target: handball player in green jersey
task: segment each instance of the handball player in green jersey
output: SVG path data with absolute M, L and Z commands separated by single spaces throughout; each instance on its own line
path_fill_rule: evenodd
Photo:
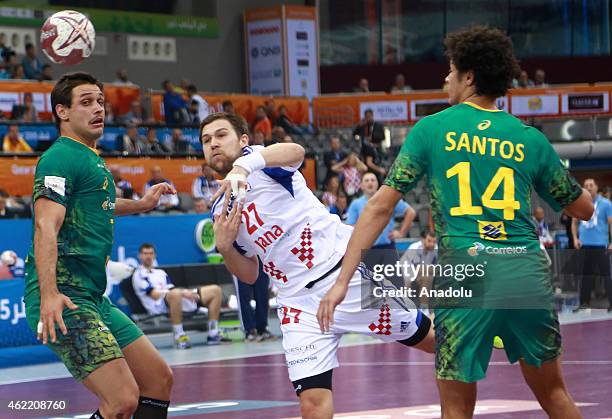
M 328 330 L 335 308 L 345 297 L 348 282 L 360 261 L 362 249 L 368 249 L 387 223 L 397 202 L 426 174 L 431 195 L 432 216 L 439 241 L 440 259 L 452 250 L 464 258 L 497 255 L 488 259 L 500 269 L 485 269 L 483 284 L 487 296 L 476 305 L 457 308 L 438 305 L 435 311 L 436 355 L 436 374 L 444 419 L 469 418 L 473 415 L 477 391 L 476 382 L 484 378 L 492 350 L 494 337 L 501 336 L 509 362 L 519 361 L 525 380 L 550 418 L 581 418 L 580 414 L 565 386 L 561 370 L 561 339 L 556 312 L 543 302 L 552 299 L 549 271 L 530 217 L 530 192 L 535 191 L 556 211 L 563 209 L 573 217 L 588 220 L 594 210 L 590 197 L 569 174 L 546 137 L 537 129 L 525 125 L 517 118 L 496 108 L 497 98 L 504 96 L 519 69 L 510 39 L 499 30 L 480 26 L 450 34 L 445 41 L 451 69 L 447 77 L 450 108 L 422 119 L 410 131 L 383 186 L 368 202 L 353 231 L 339 278 L 320 304 L 318 318 L 322 330 Z M 541 307 L 515 309 L 485 308 L 490 290 L 499 288 L 510 291 L 502 296 L 511 301 L 525 289 L 514 284 L 523 284 L 541 294 Z M 437 276 L 434 282 L 442 282 L 445 278 Z
M 163 183 L 154 186 L 138 201 L 116 198 L 113 178 L 105 163 L 96 150 L 96 143 L 103 134 L 105 115 L 103 85 L 89 73 L 64 74 L 58 81 L 51 94 L 52 110 L 60 135 L 37 162 L 32 198 L 34 205 L 33 245 L 26 260 L 26 288 L 24 297 L 28 322 L 39 338 L 56 353 L 73 376 L 98 397 L 100 405 L 91 418 L 166 418 L 173 381 L 172 371 L 140 329 L 103 294 L 106 287 L 106 264 L 109 260 L 113 240 L 114 216 L 144 212 L 154 208 L 162 194 L 177 193 L 170 185 Z

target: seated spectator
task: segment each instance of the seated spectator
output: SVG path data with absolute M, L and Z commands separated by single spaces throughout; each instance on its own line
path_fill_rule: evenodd
M 143 114 L 141 104 L 139 100 L 135 100 L 130 103 L 130 109 L 121 119 L 123 123 L 128 124 L 143 124 Z
M 395 76 L 395 80 L 394 83 L 390 89 L 391 93 L 401 93 L 408 92 L 412 90 L 412 86 L 406 85 L 404 75 L 400 73 Z
M 280 105 L 278 109 L 279 115 L 274 124 L 281 127 L 289 134 L 297 135 L 312 134 L 313 132 L 312 127 L 305 125 L 301 126 L 294 123 L 287 114 L 287 107 L 284 105 Z
M 325 191 L 322 196 L 321 200 L 324 205 L 328 207 L 332 206 L 336 204 L 337 197 L 341 191 L 340 182 L 338 176 L 333 175 L 329 178 L 326 185 Z
M 372 109 L 366 109 L 364 113 L 364 117 L 360 123 L 354 128 L 353 132 L 353 136 L 356 138 L 374 143 L 381 143 L 384 139 L 384 127 L 380 122 L 375 122 L 374 118 L 374 114 Z
M 337 197 L 335 204 L 329 206 L 329 210 L 331 214 L 337 214 L 343 222 L 346 221 L 348 213 L 347 214 L 348 204 L 348 199 L 346 193 L 340 192 Z
M 116 194 L 116 198 L 133 199 L 139 199 L 139 196 L 135 193 L 132 185 L 129 181 L 122 178 L 120 171 L 120 167 L 116 165 L 112 165 L 109 169 L 113 177 L 115 186 Z
M 187 103 L 179 93 L 175 89 L 173 85 L 169 80 L 165 80 L 162 84 L 163 90 L 164 90 L 163 101 L 165 120 L 166 124 L 184 124 L 188 122 L 188 107 Z
M 23 65 L 19 64 L 14 66 L 11 75 L 11 79 L 22 80 L 26 79 Z
M 204 199 L 207 206 L 212 207 L 212 197 L 217 192 L 220 187 L 220 185 L 215 176 L 215 171 L 206 163 L 202 163 L 202 175 L 194 179 L 192 186 L 192 196 L 195 198 L 200 198 Z
M 359 81 L 358 85 L 354 90 L 354 92 L 364 93 L 368 93 L 370 92 L 368 79 L 364 78 L 361 78 Z
M 34 152 L 30 146 L 20 134 L 18 125 L 12 124 L 8 126 L 8 131 L 3 140 L 3 152 L 8 153 L 27 153 Z
M 25 122 L 38 122 L 38 115 L 37 110 L 33 103 L 33 98 L 31 93 L 24 93 L 23 98 L 23 104 L 20 105 L 18 104 L 13 105 L 11 115 L 11 119 L 20 121 Z
M 4 61 L 0 61 L 0 80 L 4 80 L 9 79 L 11 78 L 11 74 L 9 70 L 8 71 L 8 67 Z
M 156 257 L 155 249 L 153 245 L 146 243 L 140 246 L 139 255 L 140 265 L 133 274 L 132 283 L 136 294 L 149 314 L 153 315 L 160 314 L 168 314 L 172 323 L 176 349 L 187 349 L 191 347 L 190 339 L 184 331 L 182 322 L 183 312 L 196 312 L 200 306 L 208 307 L 208 328 L 207 345 L 217 345 L 222 341 L 218 326 L 222 296 L 221 288 L 217 285 L 200 286 L 193 289 L 178 288 L 174 286 L 165 271 L 154 267 L 154 261 Z
M 166 154 L 170 151 L 161 143 L 157 137 L 157 133 L 155 128 L 150 127 L 147 132 L 146 140 L 142 148 L 142 154 L 155 155 L 159 155 Z
M 182 130 L 179 128 L 173 128 L 170 140 L 166 142 L 165 146 L 171 153 L 178 154 L 185 154 L 192 153 L 193 151 L 188 141 L 184 138 Z
M 275 125 L 274 122 L 276 121 L 277 117 L 276 118 L 275 102 L 273 98 L 270 98 L 264 102 L 264 107 L 266 115 L 273 125 Z
M 272 129 L 271 140 L 271 144 L 278 143 L 292 143 L 293 141 L 291 137 L 287 135 L 287 134 L 283 128 L 279 126 L 277 126 Z
M 200 104 L 195 100 L 191 100 L 189 104 L 189 119 L 188 123 L 192 125 L 199 125 L 200 123 L 199 108 Z
M 332 136 L 330 140 L 330 144 L 331 150 L 324 153 L 324 163 L 326 167 L 327 171 L 326 176 L 324 182 L 327 183 L 328 178 L 335 174 L 339 174 L 339 172 L 335 173 L 332 169 L 333 166 L 339 162 L 345 159 L 346 155 L 341 149 L 341 142 L 339 136 Z
M 193 101 L 197 102 L 198 106 L 197 107 L 198 124 L 206 118 L 210 112 L 209 109 L 209 105 L 207 101 L 198 93 L 197 88 L 194 84 L 189 84 L 187 88 L 187 93 L 189 97 L 193 107 Z M 192 120 L 193 123 L 193 117 Z
M 196 214 L 202 214 L 210 212 L 210 208 L 207 204 L 205 199 L 203 198 L 194 198 L 193 201 L 193 212 Z
M 25 76 L 25 78 L 33 80 L 37 80 L 41 77 L 42 69 L 42 63 L 37 56 L 37 52 L 36 47 L 33 43 L 27 43 L 25 46 L 25 52 L 26 54 L 23 59 L 21 64 L 22 64 Z
M 253 133 L 252 137 L 251 138 L 251 145 L 260 145 L 264 146 L 265 144 L 265 138 L 263 132 L 258 131 L 258 132 Z
M 143 147 L 145 143 L 145 139 L 138 133 L 138 126 L 134 124 L 129 124 L 124 134 L 121 134 L 117 136 L 115 144 L 115 150 L 126 153 L 133 154 L 141 154 Z
M 52 70 L 52 68 L 50 64 L 43 64 L 40 77 L 39 78 L 40 81 L 50 81 L 54 80 Z
M 549 85 L 546 81 L 546 74 L 544 70 L 542 69 L 538 69 L 535 71 L 534 80 L 534 87 L 539 88 L 545 88 L 549 87 Z
M 367 141 L 362 141 L 362 147 L 360 152 L 361 156 L 361 160 L 365 163 L 369 170 L 376 174 L 380 185 L 383 181 L 387 173 L 386 169 L 382 164 L 382 155 L 381 144 L 380 142 L 376 143 Z
M 160 198 L 155 210 L 160 211 L 168 211 L 178 209 L 179 199 L 177 194 L 163 194 Z M 153 186 L 160 183 L 165 182 L 173 186 L 175 185 L 169 180 L 163 177 L 162 172 L 160 166 L 154 166 L 151 170 L 151 179 L 145 184 L 144 191 L 143 195 Z
M 229 100 L 226 100 L 222 102 L 222 111 L 227 113 L 234 114 L 235 114 L 235 111 L 233 103 Z
M 14 218 L 18 218 L 18 213 L 7 206 L 7 201 L 9 197 L 8 193 L 4 190 L 0 190 L 0 219 Z
M 116 123 L 116 119 L 113 107 L 110 101 L 105 101 L 104 105 L 105 111 L 105 118 L 104 120 L 105 124 L 114 124 Z
M 355 153 L 351 153 L 349 156 L 332 166 L 332 169 L 335 173 L 339 173 L 342 180 L 344 190 L 349 199 L 352 199 L 360 191 L 361 177 L 369 168 L 364 163 L 360 161 Z
M 119 68 L 116 73 L 117 79 L 112 83 L 116 85 L 130 86 L 134 86 L 135 84 L 131 81 L 129 80 L 127 71 L 125 68 Z
M 545 216 L 544 208 L 540 207 L 537 207 L 534 212 L 533 220 L 536 226 L 536 231 L 540 241 L 541 245 L 547 248 L 552 248 L 554 245 L 554 240 L 550 232 L 549 224 L 544 220 Z
M 519 75 L 519 78 L 513 80 L 513 87 L 516 88 L 529 88 L 534 87 L 534 85 L 533 81 L 529 79 L 528 74 L 525 70 L 522 70 Z
M 255 132 L 259 131 L 263 133 L 265 139 L 271 139 L 272 129 L 272 125 L 270 120 L 267 116 L 264 106 L 258 106 L 256 109 L 256 114 L 254 124 L 253 122 L 252 132 Z

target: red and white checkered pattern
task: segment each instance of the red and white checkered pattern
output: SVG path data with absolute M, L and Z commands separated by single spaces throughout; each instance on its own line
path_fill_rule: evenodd
M 275 266 L 274 262 L 270 261 L 271 262 L 266 263 L 263 267 L 264 272 L 268 274 L 271 277 L 273 277 L 285 283 L 288 281 L 286 275 Z
M 312 261 L 314 258 L 314 250 L 312 247 L 312 233 L 309 222 L 304 229 L 301 234 L 301 238 L 300 247 L 294 247 L 291 251 L 294 255 L 298 255 L 299 260 L 304 263 L 308 269 L 311 269 L 314 265 Z
M 380 309 L 379 319 L 378 320 L 378 324 L 372 323 L 369 325 L 369 329 L 373 332 L 376 331 L 376 334 L 381 335 L 391 335 L 391 313 L 390 308 L 388 304 L 383 304 Z

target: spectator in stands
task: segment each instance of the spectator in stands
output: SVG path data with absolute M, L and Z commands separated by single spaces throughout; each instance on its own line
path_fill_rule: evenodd
M 235 114 L 235 111 L 233 103 L 229 100 L 226 100 L 222 102 L 222 108 L 223 112 L 229 113 L 231 114 Z
M 332 170 L 333 166 L 339 162 L 345 159 L 346 155 L 341 149 L 341 142 L 339 136 L 332 136 L 330 140 L 330 144 L 331 150 L 324 153 L 324 163 L 326 167 L 327 171 L 324 182 L 327 183 L 327 180 L 336 173 Z
M 256 109 L 256 114 L 254 124 L 253 122 L 252 132 L 255 132 L 259 131 L 263 133 L 265 139 L 270 139 L 272 132 L 272 125 L 270 120 L 267 115 L 263 106 L 258 106 Z
M 246 283 L 233 276 L 234 282 L 236 289 L 241 325 L 247 341 L 252 341 L 256 340 L 259 342 L 266 340 L 273 340 L 277 337 L 269 332 L 268 327 L 269 297 L 269 286 L 270 278 L 263 270 L 264 265 L 259 259 L 259 273 L 255 283 L 251 284 Z M 252 308 L 251 302 L 254 298 L 255 302 L 255 309 Z
M 364 117 L 360 123 L 354 128 L 353 132 L 353 136 L 357 139 L 365 140 L 374 143 L 381 143 L 384 139 L 384 126 L 380 123 L 374 121 L 374 114 L 372 109 L 366 109 L 364 113 Z
M 155 120 L 152 111 L 152 104 L 151 102 L 152 98 L 152 94 L 150 90 L 147 91 L 141 94 L 140 100 L 141 104 L 142 118 L 147 124 L 155 124 L 159 122 Z
M 11 50 L 11 48 L 6 45 L 6 36 L 4 32 L 0 33 L 0 56 L 4 59 L 7 52 Z
M 518 88 L 529 88 L 534 87 L 534 85 L 533 81 L 529 79 L 527 71 L 523 70 L 522 70 L 519 75 L 518 79 L 513 80 L 513 87 Z
M 4 80 L 12 78 L 11 77 L 11 73 L 9 72 L 7 64 L 4 61 L 0 61 L 0 80 Z
M 408 204 L 404 200 L 400 200 L 394 210 L 393 216 L 386 227 L 373 245 L 371 249 L 388 249 L 395 248 L 394 243 L 396 239 L 406 237 L 416 216 L 416 211 Z M 361 182 L 361 190 L 364 192 L 362 196 L 352 201 L 348 208 L 347 224 L 355 225 L 368 200 L 375 194 L 379 187 L 379 183 L 375 174 L 371 172 L 366 172 L 363 176 Z M 394 229 L 395 218 L 404 217 L 399 229 Z
M 360 191 L 361 177 L 369 169 L 364 163 L 360 161 L 355 153 L 352 153 L 341 161 L 332 166 L 332 171 L 340 174 L 340 179 L 342 179 L 343 188 L 347 196 L 351 199 Z
M 345 222 L 347 218 L 348 214 L 347 209 L 348 211 L 348 200 L 347 195 L 343 192 L 339 192 L 335 204 L 329 206 L 329 210 L 331 214 L 335 214 L 339 216 L 342 221 Z
M 364 93 L 368 93 L 370 92 L 369 88 L 369 84 L 368 79 L 364 78 L 361 78 L 359 81 L 358 85 L 354 90 L 354 92 Z
M 161 155 L 169 153 L 168 149 L 161 143 L 157 137 L 157 133 L 155 128 L 151 127 L 147 130 L 146 140 L 141 151 L 142 154 L 153 155 Z
M 129 80 L 127 70 L 124 68 L 119 68 L 116 72 L 117 79 L 113 82 L 113 84 L 126 86 L 134 86 L 135 84 L 131 81 Z
M 264 102 L 264 106 L 265 112 L 268 118 L 274 126 L 276 124 L 274 124 L 277 118 L 276 113 L 275 106 L 275 102 L 273 98 L 270 98 Z
M 277 126 L 272 129 L 271 138 L 271 143 L 289 143 L 293 142 L 292 138 L 289 136 L 287 134 L 283 128 L 279 126 Z
M 265 144 L 265 138 L 263 132 L 257 131 L 259 132 L 254 132 L 251 138 L 251 145 L 259 145 L 264 146 Z
M 200 286 L 193 289 L 175 287 L 164 270 L 153 267 L 156 256 L 155 247 L 151 244 L 145 243 L 140 246 L 139 255 L 140 265 L 133 274 L 132 283 L 136 294 L 149 314 L 153 315 L 160 314 L 169 314 L 173 327 L 175 346 L 179 349 L 187 349 L 191 347 L 190 340 L 183 328 L 183 312 L 195 313 L 201 305 L 208 308 L 208 330 L 207 345 L 213 345 L 218 344 L 222 341 L 218 326 L 222 296 L 221 288 L 217 285 Z
M 405 78 L 403 74 L 400 73 L 395 76 L 395 80 L 394 83 L 391 88 L 391 93 L 404 93 L 413 90 L 411 86 L 407 85 L 405 82 Z
M 210 212 L 210 208 L 207 204 L 205 199 L 203 198 L 199 198 L 199 197 L 193 199 L 193 212 L 196 214 L 202 214 Z
M 189 141 L 184 138 L 182 130 L 179 128 L 174 128 L 172 131 L 170 140 L 165 144 L 167 149 L 172 153 L 177 154 L 185 154 L 192 153 L 193 151 L 189 143 Z
M 546 248 L 552 248 L 554 245 L 554 240 L 550 232 L 549 224 L 545 220 L 545 213 L 543 207 L 537 207 L 534 212 L 533 220 L 536 226 L 536 231 L 539 238 L 541 244 Z
M 145 143 L 145 139 L 138 133 L 138 126 L 135 124 L 128 125 L 124 134 L 119 134 L 116 139 L 115 146 L 115 150 L 122 152 L 136 155 L 141 153 L 143 147 Z
M 610 200 L 612 199 L 612 188 L 611 186 L 607 186 L 605 187 L 604 187 L 602 192 L 602 196 L 607 199 Z
M 201 120 L 200 121 L 199 108 L 200 104 L 195 100 L 191 100 L 189 103 L 189 116 L 188 114 L 189 119 L 188 123 L 192 125 L 199 125 Z
M 27 43 L 25 46 L 25 52 L 26 54 L 23 59 L 22 62 L 23 69 L 25 74 L 25 78 L 33 80 L 37 80 L 41 77 L 42 69 L 42 62 L 38 59 L 35 45 L 32 43 Z
M 211 207 L 213 203 L 212 200 L 213 195 L 218 191 L 220 185 L 215 176 L 215 171 L 206 163 L 202 163 L 202 175 L 195 179 L 192 186 L 192 196 L 195 198 L 200 198 L 204 199 L 207 206 Z
M 425 288 L 430 290 L 433 282 L 433 277 L 426 275 L 427 270 L 427 266 L 438 264 L 438 248 L 435 233 L 428 229 L 422 231 L 420 235 L 420 239 L 409 246 L 400 259 L 400 265 L 408 264 L 416 269 L 406 270 L 406 275 L 404 275 L 404 286 L 409 287 L 416 286 L 417 295 L 419 295 L 420 309 L 428 309 L 428 300 L 427 295 L 421 296 L 420 289 Z M 417 267 L 419 265 L 426 269 L 420 269 L 421 274 L 417 274 Z
M 546 75 L 544 70 L 542 69 L 538 69 L 535 71 L 534 80 L 534 87 L 539 88 L 545 88 L 549 87 L 549 85 L 546 81 Z
M 104 105 L 105 111 L 105 124 L 114 124 L 116 123 L 116 119 L 113 107 L 111 102 L 109 101 L 105 101 Z
M 50 81 L 54 80 L 52 72 L 52 68 L 50 64 L 43 64 L 40 77 L 39 78 L 40 81 Z
M 178 195 L 174 194 L 165 194 L 161 196 L 155 209 L 157 211 L 164 211 L 164 212 L 178 209 L 179 204 L 179 200 Z M 151 179 L 145 184 L 144 189 L 143 195 L 153 186 L 157 184 L 165 182 L 169 184 L 173 187 L 175 186 L 170 180 L 163 177 L 161 167 L 159 166 L 154 166 L 151 170 Z
M 567 245 L 567 249 L 574 249 L 574 242 L 573 238 L 572 231 L 573 218 L 564 211 L 561 214 L 560 218 L 560 222 L 565 228 L 568 241 Z
M 33 103 L 32 93 L 24 93 L 23 98 L 23 104 L 17 104 L 13 105 L 11 115 L 11 119 L 23 122 L 38 122 L 38 113 Z
M 116 195 L 118 198 L 131 199 L 139 199 L 139 196 L 135 193 L 132 185 L 129 181 L 122 178 L 120 171 L 120 167 L 116 165 L 112 165 L 109 169 L 113 177 L 116 191 Z
M 9 196 L 7 192 L 3 190 L 0 190 L 0 219 L 14 218 L 18 218 L 18 214 L 9 208 L 8 209 L 7 202 Z
M 338 196 L 341 191 L 341 186 L 340 181 L 338 176 L 334 175 L 328 178 L 325 190 L 326 189 L 321 198 L 322 203 L 327 207 L 335 205 Z
M 188 122 L 188 107 L 187 103 L 179 93 L 175 90 L 173 85 L 169 80 L 165 80 L 162 85 L 164 91 L 163 102 L 165 118 L 165 122 L 168 124 L 183 124 Z
M 197 111 L 197 115 L 199 119 L 198 124 L 206 118 L 210 112 L 209 109 L 209 105 L 207 101 L 198 93 L 197 87 L 193 84 L 189 84 L 187 88 L 187 93 L 191 102 L 196 101 L 198 105 Z
M 139 100 L 135 100 L 130 103 L 130 109 L 121 119 L 123 123 L 128 124 L 138 124 L 138 125 L 143 123 L 143 113 L 141 103 Z
M 3 140 L 3 152 L 8 153 L 29 153 L 34 152 L 30 146 L 20 134 L 19 132 L 19 128 L 17 124 L 10 124 L 8 127 L 8 131 Z
M 305 125 L 298 125 L 293 122 L 290 118 L 287 113 L 287 107 L 284 105 L 280 105 L 278 109 L 278 117 L 275 122 L 275 126 L 279 126 L 283 128 L 289 135 L 297 135 L 312 134 L 313 130 L 311 126 Z
M 11 77 L 12 79 L 21 80 L 26 79 L 23 65 L 19 64 L 13 67 L 13 69 Z
M 572 232 L 575 248 L 581 249 L 582 269 L 582 277 L 580 283 L 580 305 L 575 311 L 590 308 L 592 290 L 596 273 L 604 283 L 609 303 L 608 312 L 612 312 L 612 279 L 610 275 L 610 259 L 608 253 L 612 248 L 612 203 L 604 197 L 598 194 L 598 186 L 594 179 L 585 179 L 583 186 L 590 193 L 593 200 L 594 211 L 590 220 L 586 221 L 573 220 Z
M 189 79 L 185 78 L 182 78 L 179 83 L 179 86 L 175 87 L 175 90 L 180 94 L 184 96 L 188 95 L 188 86 L 193 83 L 191 83 Z

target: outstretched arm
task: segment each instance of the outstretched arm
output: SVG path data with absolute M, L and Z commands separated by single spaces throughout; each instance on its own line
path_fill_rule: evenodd
M 145 191 L 145 195 L 139 200 L 135 200 L 119 198 L 116 201 L 114 214 L 120 216 L 145 212 L 153 209 L 156 207 L 161 196 L 165 194 L 176 194 L 175 188 L 169 184 L 164 182 L 155 185 Z

